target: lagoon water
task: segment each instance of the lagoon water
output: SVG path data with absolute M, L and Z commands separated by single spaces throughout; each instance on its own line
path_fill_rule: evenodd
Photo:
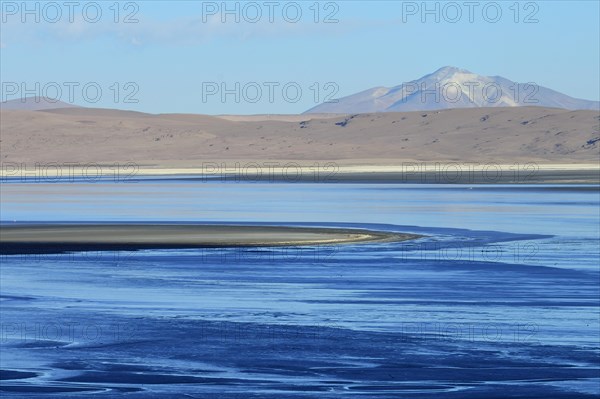
M 55 222 L 182 222 L 359 227 L 421 234 L 425 237 L 407 242 L 293 248 L 164 250 L 2 256 L 1 273 L 1 391 L 3 397 L 30 397 L 43 392 L 43 397 L 210 398 L 418 398 L 597 397 L 600 392 L 600 192 L 598 186 L 498 185 L 304 184 L 187 179 L 146 179 L 135 182 L 69 182 L 37 183 L 3 182 L 1 202 L 2 223 Z

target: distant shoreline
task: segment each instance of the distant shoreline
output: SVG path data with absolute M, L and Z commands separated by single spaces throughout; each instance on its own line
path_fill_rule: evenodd
M 418 238 L 419 235 L 376 231 L 360 229 L 298 227 L 270 226 L 180 224 L 43 224 L 36 225 L 0 225 L 0 254 L 5 255 L 34 254 L 46 254 L 79 251 L 126 251 L 148 249 L 230 248 L 251 247 L 272 247 L 334 245 L 373 242 L 395 242 Z
M 278 168 L 270 166 L 269 161 L 264 161 L 266 166 L 261 165 L 260 161 L 248 162 L 246 167 L 241 164 L 239 173 L 227 173 L 227 167 L 211 165 L 205 168 L 139 168 L 138 176 L 182 177 L 182 176 L 216 182 L 223 181 L 237 182 L 268 181 L 288 183 L 390 183 L 435 184 L 600 184 L 600 164 L 564 165 L 551 164 L 541 165 L 534 163 L 517 163 L 511 164 L 460 162 L 406 162 L 400 165 L 346 165 L 334 163 L 318 163 L 318 167 L 291 162 L 288 168 Z M 221 165 L 227 165 L 226 161 Z
M 293 161 L 237 161 L 226 160 L 220 161 L 203 162 L 200 166 L 159 166 L 139 165 L 132 163 L 113 164 L 107 163 L 34 165 L 6 163 L 0 169 L 0 178 L 1 182 L 26 183 L 100 181 L 133 182 L 138 180 L 155 178 L 162 179 L 194 180 L 212 182 L 239 182 L 318 183 L 383 183 L 438 184 L 600 184 L 600 164 L 559 164 L 515 163 L 511 164 L 464 162 L 418 162 L 408 161 L 397 165 L 339 164 L 335 162 L 316 161 L 312 163 Z

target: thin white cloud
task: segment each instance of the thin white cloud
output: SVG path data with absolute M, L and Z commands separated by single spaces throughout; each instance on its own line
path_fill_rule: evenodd
M 72 42 L 100 38 L 109 38 L 136 46 L 148 44 L 191 45 L 219 39 L 247 40 L 257 38 L 275 38 L 314 35 L 339 35 L 367 24 L 354 22 L 327 24 L 304 20 L 294 24 L 281 19 L 271 23 L 266 19 L 256 23 L 242 21 L 238 23 L 232 22 L 222 23 L 219 15 L 213 15 L 204 22 L 200 16 L 183 17 L 169 20 L 155 20 L 139 17 L 139 23 L 115 23 L 111 20 L 102 20 L 96 23 L 89 23 L 79 16 L 71 22 L 65 19 L 55 23 L 22 23 L 18 20 L 10 20 L 3 24 L 3 36 L 10 38 L 11 42 L 44 42 L 51 41 Z

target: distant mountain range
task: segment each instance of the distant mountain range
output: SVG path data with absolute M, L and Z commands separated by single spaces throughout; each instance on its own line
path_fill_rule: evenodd
M 534 83 L 518 83 L 499 76 L 485 76 L 476 74 L 464 69 L 447 66 L 421 78 L 392 87 L 377 87 L 329 102 L 324 103 L 308 110 L 303 114 L 347 114 L 422 111 L 463 108 L 478 108 L 532 106 L 573 110 L 593 110 L 600 111 L 600 102 L 574 98 Z M 31 111 L 67 108 L 79 108 L 81 106 L 43 97 L 28 97 L 0 103 L 0 110 L 27 110 Z
M 418 111 L 460 108 L 500 107 L 534 106 L 574 110 L 600 110 L 600 102 L 578 99 L 532 83 L 518 83 L 499 76 L 485 76 L 476 74 L 464 69 L 447 66 L 423 77 L 394 87 L 377 87 L 338 99 L 334 102 L 324 103 L 310 109 L 304 113 L 362 113 Z

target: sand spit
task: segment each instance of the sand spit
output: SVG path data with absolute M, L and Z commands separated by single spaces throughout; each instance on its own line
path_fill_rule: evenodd
M 383 242 L 400 241 L 417 238 L 417 235 L 354 229 L 271 226 L 259 226 L 168 224 L 59 224 L 55 225 L 23 225 L 15 226 L 5 225 L 0 228 L 0 254 L 53 253 L 76 251 L 126 250 L 151 249 L 243 247 L 256 247 L 334 245 L 367 242 Z

